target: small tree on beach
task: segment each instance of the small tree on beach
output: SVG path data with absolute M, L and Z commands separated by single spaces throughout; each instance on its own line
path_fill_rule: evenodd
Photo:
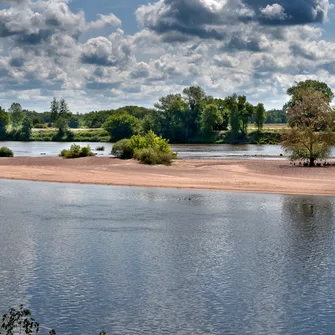
M 300 83 L 293 89 L 289 89 L 287 93 L 293 92 L 292 97 L 286 108 L 290 129 L 283 133 L 283 138 L 282 145 L 284 149 L 290 156 L 291 160 L 306 160 L 311 167 L 315 166 L 315 161 L 329 157 L 331 147 L 335 142 L 335 134 L 333 130 L 335 119 L 335 115 L 334 110 L 329 106 L 333 96 L 332 92 L 323 85 L 319 85 L 323 90 L 314 88 L 317 87 L 314 81 L 315 86 L 313 87 Z

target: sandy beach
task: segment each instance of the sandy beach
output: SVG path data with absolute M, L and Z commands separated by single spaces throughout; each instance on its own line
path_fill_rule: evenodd
M 19 157 L 15 158 L 0 158 L 0 179 L 8 179 L 55 182 L 96 184 L 128 186 L 176 188 L 240 191 L 265 193 L 327 195 L 335 196 L 335 167 L 317 168 L 305 168 L 291 165 L 289 161 L 245 160 L 185 160 L 181 159 L 174 162 L 172 166 L 148 166 L 140 164 L 134 160 L 123 161 L 115 158 L 103 157 L 92 157 L 66 160 L 59 157 Z

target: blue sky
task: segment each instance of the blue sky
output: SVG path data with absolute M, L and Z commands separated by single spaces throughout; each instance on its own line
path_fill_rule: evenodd
M 315 79 L 325 81 L 335 90 L 335 10 L 331 0 L 161 0 L 156 1 L 134 0 L 0 0 L 0 105 L 7 109 L 13 101 L 18 101 L 26 108 L 42 111 L 47 110 L 53 96 L 66 98 L 73 112 L 87 112 L 93 110 L 107 109 L 132 104 L 152 106 L 160 96 L 181 92 L 185 86 L 201 85 L 207 93 L 216 97 L 224 97 L 233 93 L 245 94 L 252 103 L 264 102 L 267 108 L 280 108 L 287 100 L 286 91 L 296 80 Z

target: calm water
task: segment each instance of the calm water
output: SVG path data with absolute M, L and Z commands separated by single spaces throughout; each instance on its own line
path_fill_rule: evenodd
M 98 334 L 103 328 L 111 334 L 191 334 L 335 334 L 335 198 L 307 197 L 197 191 L 162 190 L 156 189 L 39 183 L 0 180 L 0 310 L 22 302 L 29 307 L 42 325 L 55 327 L 57 334 Z
M 277 159 L 283 152 L 279 145 L 173 145 L 172 147 L 174 151 L 178 152 L 178 156 L 181 158 L 258 158 Z M 62 149 L 71 147 L 71 143 L 55 142 L 0 142 L 0 146 L 7 146 L 13 150 L 15 156 L 39 156 L 43 154 L 50 156 L 57 156 Z M 103 145 L 106 149 L 103 151 L 96 151 L 97 154 L 102 155 L 109 155 L 113 145 L 112 143 L 91 142 L 83 143 L 76 143 L 80 145 L 89 145 L 93 150 L 97 147 Z

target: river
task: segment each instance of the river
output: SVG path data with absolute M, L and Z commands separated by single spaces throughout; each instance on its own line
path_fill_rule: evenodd
M 272 195 L 220 192 L 155 189 L 9 181 L 0 181 L 0 312 L 22 302 L 44 326 L 54 327 L 58 334 L 98 334 L 103 328 L 111 335 L 142 334 L 218 335 L 227 334 L 335 334 L 335 198 L 327 197 Z M 43 328 L 41 334 L 47 334 Z
M 172 145 L 172 149 L 177 152 L 179 158 L 196 159 L 201 159 L 203 158 L 212 159 L 286 159 L 280 155 L 285 155 L 280 145 L 237 145 L 221 144 L 219 145 Z M 56 142 L 16 142 L 5 141 L 0 142 L 0 146 L 7 146 L 13 150 L 15 156 L 39 156 L 43 155 L 50 156 L 57 156 L 62 149 L 66 149 L 70 147 L 72 143 Z M 83 145 L 89 145 L 93 151 L 99 155 L 109 156 L 113 145 L 112 143 L 90 142 L 76 142 L 76 144 Z M 94 150 L 100 146 L 104 146 L 104 151 L 99 151 Z M 332 151 L 331 156 L 335 157 L 335 146 Z

